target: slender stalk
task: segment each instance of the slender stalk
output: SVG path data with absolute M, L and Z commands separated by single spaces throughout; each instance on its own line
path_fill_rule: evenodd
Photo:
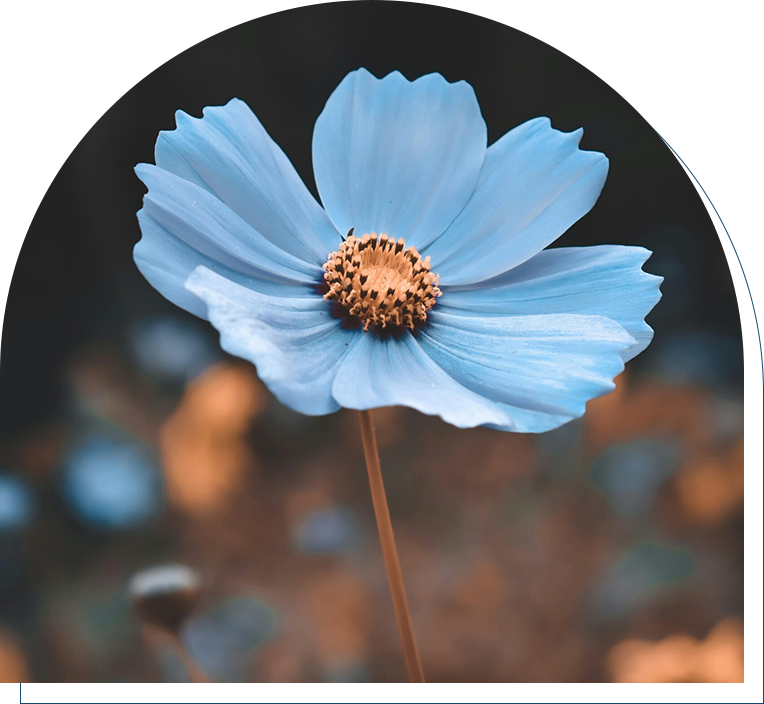
M 425 682 L 424 676 L 414 634 L 406 597 L 401 569 L 397 552 L 384 487 L 374 428 L 370 410 L 359 411 L 360 427 L 369 479 L 373 504 L 397 622 L 410 681 L 421 683 Z
M 189 653 L 178 634 L 172 633 L 168 633 L 169 639 L 178 657 L 181 661 L 189 676 L 190 680 L 194 683 L 207 683 L 211 682 L 203 670 Z

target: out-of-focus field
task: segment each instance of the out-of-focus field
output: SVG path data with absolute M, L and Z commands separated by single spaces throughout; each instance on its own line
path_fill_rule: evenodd
M 163 562 L 182 562 L 198 570 L 206 585 L 203 604 L 182 630 L 187 647 L 213 679 L 224 681 L 393 681 L 405 678 L 354 415 L 347 411 L 325 418 L 304 418 L 281 407 L 263 387 L 250 366 L 221 356 L 203 327 L 181 314 L 147 321 L 134 330 L 127 351 L 105 343 L 76 358 L 67 370 L 71 399 L 66 417 L 8 445 L 8 468 L 0 478 L 1 566 L 0 679 L 8 681 L 184 680 L 186 674 L 170 649 L 142 637 L 125 590 L 134 571 Z M 425 670 L 430 681 L 740 681 L 742 677 L 742 536 L 743 450 L 741 400 L 698 382 L 669 383 L 659 374 L 625 372 L 615 392 L 591 403 L 584 419 L 542 436 L 506 434 L 484 429 L 463 431 L 405 409 L 380 409 L 375 415 L 392 515 Z

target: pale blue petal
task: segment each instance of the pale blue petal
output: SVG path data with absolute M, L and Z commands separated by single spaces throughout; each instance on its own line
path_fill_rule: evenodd
M 339 406 L 330 393 L 335 376 L 352 342 L 361 333 L 344 330 L 339 320 L 333 318 L 326 301 L 316 294 L 311 298 L 276 298 L 261 294 L 238 284 L 203 267 L 199 267 L 191 275 L 186 284 L 187 289 L 206 303 L 208 319 L 220 333 L 220 342 L 223 349 L 254 364 L 261 379 L 281 402 L 296 411 L 310 415 L 320 415 L 337 411 Z
M 428 415 L 438 415 L 447 422 L 462 428 L 487 424 L 504 425 L 512 420 L 497 404 L 468 389 L 446 373 L 425 353 L 417 340 L 408 332 L 399 339 L 381 339 L 371 334 L 360 333 L 343 361 L 334 381 L 332 395 L 341 406 L 358 410 L 397 405 L 408 406 Z
M 143 236 L 134 249 L 134 258 L 139 269 L 153 286 L 169 300 L 192 313 L 204 317 L 204 310 L 195 297 L 189 295 L 184 286 L 186 278 L 198 266 L 203 265 L 226 274 L 230 278 L 272 295 L 305 296 L 321 280 L 322 270 L 316 265 L 307 263 L 287 253 L 270 242 L 210 193 L 186 180 L 152 165 L 143 164 L 136 167 L 136 172 L 149 189 L 138 217 Z
M 602 153 L 579 150 L 578 146 L 583 130 L 565 134 L 553 129 L 548 118 L 535 118 L 511 130 L 488 149 L 477 187 L 471 199 L 449 227 L 423 254 L 431 256 L 434 271 L 439 272 L 443 285 L 463 285 L 485 280 L 508 270 L 533 256 L 555 240 L 592 208 L 605 184 L 609 162 Z
M 357 235 L 369 232 L 386 233 L 420 249 L 443 232 L 467 201 L 474 189 L 486 151 L 486 128 L 472 87 L 465 82 L 449 83 L 439 74 L 430 74 L 410 82 L 396 71 L 379 80 L 363 68 L 347 75 L 331 95 L 316 123 L 313 138 L 313 161 L 316 183 L 324 206 L 340 232 L 345 233 L 354 227 Z
M 339 245 L 340 237 L 327 215 L 307 189 L 286 155 L 270 137 L 256 116 L 242 100 L 234 99 L 224 106 L 205 107 L 202 118 L 194 118 L 181 111 L 176 112 L 177 129 L 159 133 L 155 149 L 156 165 L 194 183 L 212 193 L 268 240 L 301 259 L 319 264 Z
M 644 318 L 661 298 L 660 287 L 663 278 L 643 272 L 642 266 L 652 253 L 641 247 L 604 245 L 545 250 L 499 277 L 462 290 L 447 287 L 437 306 L 439 310 L 457 314 L 507 316 L 568 313 L 605 316 L 616 321 L 636 340 L 636 344 L 623 351 L 624 361 L 628 361 L 646 348 L 652 339 L 653 331 Z
M 439 310 L 430 314 L 430 322 L 420 335 L 421 348 L 457 382 L 495 402 L 509 418 L 503 423 L 490 422 L 493 427 L 518 432 L 545 432 L 583 414 L 587 400 L 606 393 L 614 388 L 613 378 L 623 370 L 622 352 L 636 342 L 617 322 L 601 316 L 562 314 L 499 317 L 495 316 L 457 315 Z
M 232 269 L 207 256 L 190 246 L 141 210 L 137 213 L 143 237 L 133 250 L 137 267 L 154 288 L 174 304 L 187 311 L 202 318 L 206 318 L 206 307 L 203 302 L 184 287 L 185 281 L 197 266 L 203 265 L 240 284 L 272 296 L 299 297 L 315 297 L 315 286 L 311 284 L 278 283 L 248 276 Z

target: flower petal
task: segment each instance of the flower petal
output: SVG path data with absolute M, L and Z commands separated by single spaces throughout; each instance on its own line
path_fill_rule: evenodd
M 467 201 L 475 187 L 486 150 L 486 128 L 472 87 L 465 82 L 449 83 L 439 74 L 430 74 L 410 82 L 396 71 L 379 80 L 363 68 L 347 75 L 331 95 L 316 123 L 313 138 L 313 160 L 316 183 L 323 203 L 337 228 L 343 233 L 354 227 L 357 234 L 376 232 L 404 238 L 407 244 L 421 248 L 443 232 Z
M 369 333 L 358 333 L 358 340 L 345 357 L 334 381 L 331 393 L 341 406 L 361 410 L 379 407 L 401 405 L 408 406 L 428 415 L 438 415 L 445 421 L 462 428 L 488 424 L 502 425 L 511 419 L 494 403 L 457 382 L 427 356 L 415 338 L 408 332 L 400 339 L 381 339 Z
M 286 251 L 306 261 L 322 264 L 327 253 L 337 248 L 340 238 L 326 213 L 311 195 L 287 157 L 271 138 L 250 108 L 242 100 L 232 99 L 227 105 L 204 108 L 203 118 L 194 118 L 181 111 L 176 112 L 177 129 L 160 132 L 155 149 L 156 164 L 212 193 L 267 239 Z
M 261 379 L 281 402 L 299 412 L 310 415 L 321 415 L 336 411 L 339 407 L 332 397 L 331 390 L 335 375 L 356 333 L 342 329 L 340 322 L 332 317 L 327 303 L 318 295 L 308 298 L 277 298 L 264 295 L 236 283 L 204 267 L 198 267 L 187 280 L 186 288 L 206 303 L 209 320 L 220 333 L 221 347 L 231 354 L 247 360 L 254 364 Z
M 438 309 L 455 314 L 505 316 L 568 313 L 604 316 L 616 321 L 636 340 L 636 344 L 624 351 L 624 361 L 628 361 L 646 348 L 652 339 L 653 331 L 644 318 L 660 299 L 660 285 L 663 279 L 643 271 L 641 267 L 652 253 L 645 248 L 611 245 L 545 250 L 499 277 L 463 290 L 448 288 L 438 303 Z
M 190 312 L 204 317 L 203 306 L 183 288 L 186 278 L 198 266 L 203 265 L 226 273 L 230 278 L 272 295 L 301 296 L 321 279 L 322 271 L 317 265 L 309 264 L 287 253 L 266 239 L 209 192 L 178 176 L 152 165 L 143 164 L 136 167 L 136 172 L 149 189 L 138 217 L 143 236 L 134 249 L 134 258 L 139 269 L 153 286 L 168 299 Z
M 583 131 L 563 133 L 553 129 L 548 118 L 535 118 L 511 130 L 488 149 L 477 186 L 471 199 L 447 229 L 423 254 L 432 256 L 433 270 L 439 272 L 443 285 L 463 285 L 485 280 L 506 271 L 528 259 L 561 236 L 567 229 L 591 209 L 603 188 L 608 170 L 608 159 L 599 152 L 582 151 L 578 147 Z
M 431 314 L 429 324 L 420 334 L 421 348 L 459 383 L 495 402 L 509 418 L 505 423 L 491 423 L 494 427 L 517 432 L 541 432 L 549 430 L 584 414 L 586 400 L 606 393 L 614 388 L 613 378 L 624 368 L 621 352 L 634 344 L 634 339 L 616 322 L 601 316 L 564 314 L 499 317 L 495 316 L 459 315 L 438 311 Z

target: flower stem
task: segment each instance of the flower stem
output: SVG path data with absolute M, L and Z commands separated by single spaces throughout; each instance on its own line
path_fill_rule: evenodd
M 397 622 L 410 682 L 425 682 L 406 598 L 402 574 L 396 547 L 385 493 L 375 433 L 370 410 L 359 411 L 360 427 L 369 479 L 373 504 Z

